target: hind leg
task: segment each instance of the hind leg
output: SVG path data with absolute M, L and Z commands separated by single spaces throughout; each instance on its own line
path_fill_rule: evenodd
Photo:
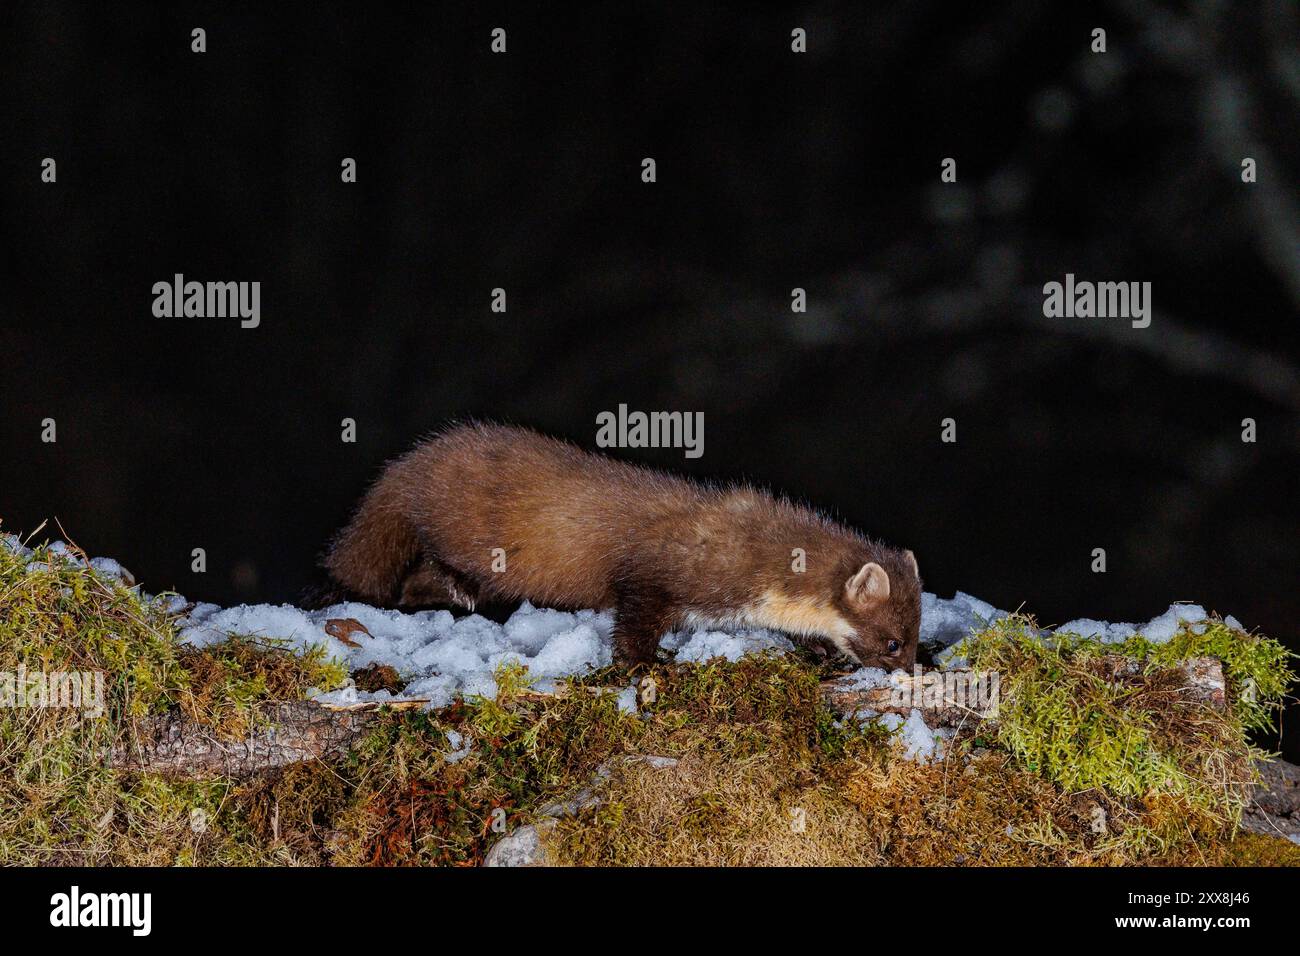
M 425 557 L 407 574 L 402 583 L 399 605 L 405 607 L 423 607 L 433 605 L 453 605 L 473 611 L 479 599 L 479 591 L 476 583 L 438 560 Z

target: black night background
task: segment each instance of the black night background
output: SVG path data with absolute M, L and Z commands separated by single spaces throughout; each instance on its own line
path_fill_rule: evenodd
M 1300 466 L 1299 66 L 1296 5 L 1256 1 L 1191 8 L 1140 3 L 1062 4 L 1030 0 L 971 5 L 911 0 L 868 5 L 626 4 L 540 9 L 535 5 L 316 6 L 168 4 L 165 12 L 72 3 L 6 4 L 0 14 L 4 141 L 0 172 L 4 243 L 0 322 L 0 517 L 5 531 L 66 534 L 92 554 L 117 557 L 148 587 L 221 603 L 296 600 L 320 551 L 382 463 L 449 419 L 475 416 L 529 425 L 592 446 L 598 412 L 628 407 L 704 412 L 705 455 L 626 450 L 621 456 L 711 479 L 749 478 L 836 512 L 852 525 L 916 551 L 928 591 L 962 591 L 1053 624 L 1080 617 L 1144 622 L 1176 600 L 1195 601 L 1300 648 L 1296 482 Z M 1042 286 L 1065 277 L 1152 282 L 1154 315 L 1146 330 L 1119 319 L 1044 319 Z M 151 286 L 173 277 L 262 282 L 262 322 L 153 317 Z M 489 53 L 489 31 L 508 27 L 509 55 Z M 807 28 L 808 54 L 789 52 L 793 26 Z M 208 53 L 190 53 L 191 27 L 207 29 Z M 1090 30 L 1107 29 L 1108 53 L 1089 53 Z M 192 548 L 207 549 L 208 573 L 190 573 Z M 58 159 L 58 184 L 40 182 L 45 156 Z M 340 182 L 342 158 L 357 159 L 357 183 Z M 957 183 L 940 183 L 943 158 L 957 159 Z M 357 420 L 357 442 L 340 442 L 341 419 Z M 58 421 L 58 443 L 40 441 L 44 418 Z M 641 182 L 642 158 L 656 159 L 658 182 Z M 508 291 L 506 314 L 488 308 L 495 287 Z M 791 312 L 793 288 L 807 290 L 808 312 Z M 1092 549 L 1106 549 L 1107 573 L 1091 572 Z M 942 419 L 956 420 L 957 442 L 940 442 Z M 1242 182 L 1244 157 L 1257 160 L 1258 181 Z M 1242 442 L 1245 418 L 1257 422 L 1257 442 Z M 1297 758 L 1294 711 L 1285 749 Z

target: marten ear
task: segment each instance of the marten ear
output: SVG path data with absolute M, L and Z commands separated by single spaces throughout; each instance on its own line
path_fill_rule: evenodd
M 890 592 L 889 576 L 878 563 L 868 562 L 845 583 L 845 596 L 851 602 L 868 606 L 880 603 L 888 599 Z
M 904 557 L 907 563 L 910 565 L 914 575 L 918 580 L 920 579 L 919 568 L 914 553 L 910 550 L 906 550 L 904 553 Z

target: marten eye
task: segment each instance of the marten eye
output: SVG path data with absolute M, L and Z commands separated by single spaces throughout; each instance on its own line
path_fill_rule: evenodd
M 898 640 L 892 639 L 888 641 L 887 649 L 890 654 L 898 652 L 901 646 Z

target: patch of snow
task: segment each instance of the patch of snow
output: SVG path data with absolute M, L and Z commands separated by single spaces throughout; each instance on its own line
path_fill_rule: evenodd
M 934 651 L 948 647 L 965 637 L 972 631 L 1001 618 L 1008 616 L 1008 612 L 997 609 L 990 604 L 958 590 L 952 599 L 944 599 L 927 592 L 923 593 L 921 603 L 920 644 Z
M 1175 636 L 1182 621 L 1197 624 L 1207 619 L 1207 614 L 1204 608 L 1198 605 L 1184 604 L 1174 604 L 1165 613 L 1153 619 L 1138 630 L 1148 640 L 1155 643 L 1163 643 Z
M 524 603 L 503 626 L 473 613 L 457 619 L 447 610 L 408 613 L 349 602 L 309 612 L 289 605 L 243 605 L 226 609 L 201 603 L 179 621 L 181 642 L 200 647 L 223 641 L 231 632 L 280 639 L 299 649 L 318 644 L 353 671 L 371 664 L 390 665 L 408 680 L 403 696 L 430 698 L 432 708 L 447 706 L 457 694 L 495 698 L 498 689 L 492 675 L 501 664 L 516 662 L 527 666 L 539 683 L 554 687 L 554 678 L 585 673 L 611 663 L 610 632 L 613 624 L 611 615 L 587 611 L 572 613 L 538 609 Z M 354 648 L 330 636 L 324 628 L 330 619 L 354 618 L 369 634 L 353 631 L 350 638 L 360 646 Z
M 622 690 L 617 696 L 616 703 L 620 712 L 630 715 L 634 715 L 638 713 L 638 696 L 636 684 L 632 684 Z
M 447 735 L 448 744 L 451 749 L 443 756 L 448 763 L 457 763 L 464 759 L 472 750 L 473 739 L 463 735 L 454 730 L 448 730 Z
M 925 722 L 920 710 L 913 708 L 905 719 L 901 714 L 891 712 L 878 715 L 860 712 L 854 716 L 865 723 L 872 723 L 894 734 L 893 742 L 901 751 L 904 758 L 919 763 L 929 763 L 942 759 L 947 751 L 948 744 L 955 736 L 955 731 L 950 728 L 931 729 Z
M 23 545 L 21 540 L 15 535 L 7 533 L 0 533 L 0 547 L 16 555 L 24 561 L 28 561 L 33 553 L 31 549 Z
M 1128 623 L 1111 623 L 1089 619 L 1080 619 L 1068 622 L 1055 629 L 1055 633 L 1074 634 L 1089 638 L 1097 638 L 1107 644 L 1121 643 L 1126 639 L 1137 634 L 1154 643 L 1164 643 L 1171 639 L 1178 631 L 1182 623 L 1188 623 L 1196 633 L 1202 633 L 1209 615 L 1200 605 L 1184 604 L 1173 604 L 1162 614 L 1143 625 Z M 1230 626 L 1241 627 L 1233 618 L 1227 618 L 1224 623 L 1231 622 Z
M 580 622 L 575 625 L 552 621 L 551 626 L 559 628 L 557 632 L 550 636 L 535 657 L 527 662 L 530 672 L 535 675 L 552 677 L 568 675 L 606 666 L 613 661 L 607 634 L 603 636 L 592 623 Z M 540 613 L 560 614 L 553 611 Z M 520 616 L 516 613 L 511 620 Z M 504 636 L 509 639 L 508 630 Z
M 666 635 L 661 641 L 660 646 L 673 652 L 678 662 L 700 662 L 711 659 L 722 658 L 733 662 L 748 654 L 771 650 L 786 652 L 794 650 L 794 644 L 786 637 L 776 632 L 764 630 L 738 630 L 734 633 L 716 631 L 682 632 Z
M 896 731 L 904 724 L 905 720 L 901 715 L 891 712 L 883 715 L 875 719 L 878 724 L 891 732 Z
M 847 690 L 860 691 L 870 690 L 891 685 L 892 679 L 890 672 L 886 672 L 883 668 L 864 667 L 842 678 L 837 679 L 837 683 Z
M 134 576 L 117 561 L 110 558 L 97 557 L 90 561 L 90 566 L 96 573 L 109 578 L 118 580 L 129 586 L 135 585 Z
M 185 610 L 189 605 L 187 599 L 181 595 L 172 593 L 155 596 L 152 600 L 159 604 L 165 613 L 174 614 L 179 614 Z
M 1111 623 L 1084 618 L 1068 622 L 1055 629 L 1055 633 L 1066 634 L 1073 634 L 1086 638 L 1098 639 L 1107 644 L 1121 643 L 1136 633 L 1134 625 L 1126 623 Z
M 49 544 L 48 550 L 52 554 L 57 555 L 71 561 L 81 563 L 80 559 L 74 551 L 66 543 L 61 540 L 57 540 Z
M 926 724 L 918 709 L 913 709 L 897 733 L 896 741 L 902 746 L 904 758 L 920 763 L 928 763 L 941 756 L 941 748 L 937 742 L 934 731 Z

